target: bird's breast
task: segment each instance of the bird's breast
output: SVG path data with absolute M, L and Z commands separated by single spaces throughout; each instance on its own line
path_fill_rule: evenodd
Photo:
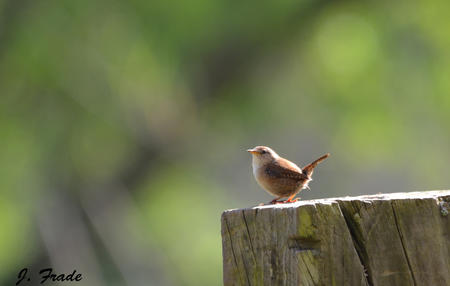
M 287 196 L 296 190 L 297 186 L 296 182 L 290 179 L 285 179 L 277 177 L 271 176 L 268 173 L 265 166 L 262 166 L 253 170 L 254 175 L 259 185 L 268 192 L 273 195 L 278 196 Z

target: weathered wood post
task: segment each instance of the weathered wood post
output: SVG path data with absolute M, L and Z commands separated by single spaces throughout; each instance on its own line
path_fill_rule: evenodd
M 264 206 L 245 209 L 225 211 L 222 216 L 223 264 L 224 285 L 354 285 L 385 286 L 403 285 L 426 286 L 450 286 L 450 191 L 431 191 L 424 192 L 384 194 L 367 196 L 301 201 L 293 204 Z

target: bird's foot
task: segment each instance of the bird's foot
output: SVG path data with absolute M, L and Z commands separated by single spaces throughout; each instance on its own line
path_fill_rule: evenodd
M 289 199 L 284 201 L 283 203 L 291 203 L 296 202 L 300 200 L 300 198 L 297 198 L 293 199 Z
M 273 200 L 266 204 L 268 205 L 275 204 L 279 204 L 290 203 L 298 201 L 301 198 L 291 199 L 293 198 L 288 198 L 288 199 L 283 201 L 279 201 L 280 198 L 277 198 Z M 260 206 L 263 206 L 264 204 L 265 203 L 261 203 Z

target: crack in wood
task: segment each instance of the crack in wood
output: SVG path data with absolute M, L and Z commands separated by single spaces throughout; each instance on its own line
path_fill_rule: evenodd
M 250 247 L 254 258 L 256 263 L 256 258 L 253 246 L 252 240 L 249 229 L 247 221 L 245 214 L 245 210 L 242 210 L 242 215 L 244 223 L 247 233 L 249 240 Z
M 307 271 L 307 272 L 309 275 L 311 283 L 307 283 L 313 285 L 313 286 L 318 284 L 317 283 L 314 278 L 308 266 L 303 257 L 304 256 L 300 254 L 300 255 L 295 256 L 297 257 L 297 262 L 300 263 L 300 259 L 299 261 L 298 256 L 300 256 L 300 258 L 304 266 Z M 298 264 L 299 266 L 301 265 L 299 264 Z
M 367 285 L 373 286 L 373 280 L 371 276 L 371 270 L 368 261 L 368 257 L 367 250 L 365 249 L 363 241 L 361 241 L 361 235 L 358 230 L 357 223 L 354 219 L 350 211 L 347 210 L 340 200 L 338 204 L 345 222 L 349 231 L 354 247 L 364 271 L 363 275 L 366 281 Z M 358 210 L 356 213 L 359 213 L 359 208 Z
M 236 256 L 235 251 L 233 245 L 232 237 L 230 231 L 228 222 L 225 216 L 223 218 L 225 226 L 226 226 L 227 233 L 229 238 L 231 250 L 233 258 L 235 265 L 235 269 L 238 271 L 236 272 L 240 272 L 240 268 L 238 265 Z M 246 272 L 245 265 L 244 266 L 245 274 L 247 277 L 248 282 L 249 284 L 248 276 Z M 240 274 L 239 276 L 241 277 Z M 243 282 L 242 285 L 244 284 Z
M 247 266 L 245 262 L 245 258 L 243 253 L 241 251 L 241 258 L 243 262 L 244 273 L 247 279 L 247 282 L 249 286 L 251 286 L 250 279 L 248 272 Z
M 391 204 L 392 209 L 395 223 L 400 240 L 403 252 L 406 259 L 406 260 L 412 279 L 415 286 L 417 285 L 413 270 L 411 266 L 411 263 L 406 250 L 404 243 L 404 239 L 399 226 L 397 214 L 395 210 L 394 203 L 394 201 L 392 201 Z

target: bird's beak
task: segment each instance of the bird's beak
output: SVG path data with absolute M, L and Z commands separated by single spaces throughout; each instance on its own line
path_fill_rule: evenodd
M 249 149 L 246 151 L 252 154 L 257 154 L 258 152 L 256 150 L 252 149 Z

